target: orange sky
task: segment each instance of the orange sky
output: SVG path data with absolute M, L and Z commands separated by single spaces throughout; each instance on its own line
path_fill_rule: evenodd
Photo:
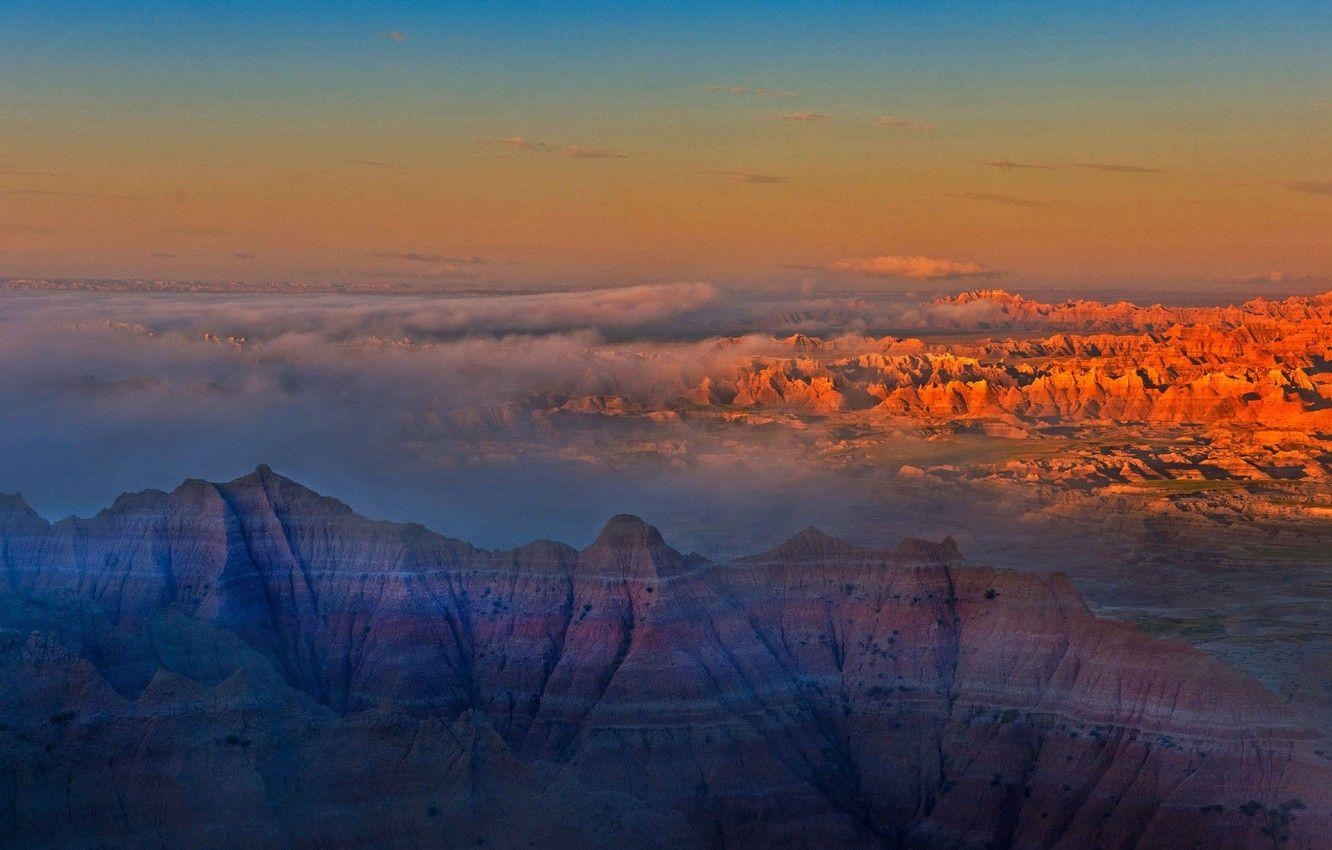
M 253 74 L 234 53 L 194 58 L 172 49 L 139 65 L 135 46 L 31 13 L 0 30 L 29 39 L 0 66 L 7 84 L 0 92 L 0 275 L 338 280 L 390 279 L 427 284 L 527 285 L 685 279 L 744 284 L 834 277 L 837 261 L 891 255 L 924 256 L 984 265 L 1019 281 L 1193 284 L 1263 275 L 1315 281 L 1332 274 L 1332 99 L 1319 96 L 1327 65 L 1294 50 L 1284 61 L 1178 57 L 1166 38 L 1127 60 L 1105 44 L 1079 58 L 1055 52 L 1041 32 L 1030 36 L 1036 60 L 1012 43 L 955 68 L 920 56 L 897 63 L 856 45 L 793 49 L 791 60 L 730 58 L 726 49 L 793 38 L 790 32 L 698 34 L 697 66 L 680 60 L 651 75 L 647 47 L 610 49 L 601 63 L 565 57 L 587 34 L 559 23 L 512 65 L 485 65 L 484 41 L 520 25 L 479 18 L 452 29 L 427 19 L 399 32 L 348 20 L 319 45 L 354 66 L 330 80 L 306 53 L 267 55 L 268 43 L 242 46 L 266 58 Z M 102 58 L 57 63 L 51 49 L 98 43 Z M 206 20 L 174 21 L 184 38 L 200 37 Z M 1186 34 L 1244 45 L 1244 32 Z M 915 20 L 928 47 L 940 21 Z

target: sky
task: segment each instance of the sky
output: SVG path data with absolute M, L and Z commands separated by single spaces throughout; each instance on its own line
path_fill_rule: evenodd
M 1332 274 L 1332 20 L 1325 3 L 672 3 L 189 3 L 8 0 L 0 6 L 0 276 L 174 278 L 321 283 L 383 281 L 426 287 L 558 287 L 698 281 L 753 289 L 786 285 L 969 286 L 973 279 L 1023 286 L 1203 288 L 1222 282 L 1318 289 Z

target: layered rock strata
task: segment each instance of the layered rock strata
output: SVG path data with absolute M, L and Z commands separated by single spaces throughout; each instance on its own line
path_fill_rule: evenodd
M 0 559 L 8 589 L 0 598 L 0 833 L 19 846 L 354 846 L 1045 847 L 1324 847 L 1332 824 L 1332 772 L 1322 743 L 1262 687 L 1180 643 L 1158 641 L 1089 613 L 1065 578 L 968 567 L 953 544 L 908 540 L 892 550 L 857 547 L 810 529 L 771 551 L 721 565 L 678 553 L 641 519 L 616 516 L 586 550 L 544 541 L 508 551 L 482 550 L 411 525 L 372 521 L 263 467 L 228 484 L 189 481 L 173 492 L 128 495 L 94 518 L 47 523 L 14 497 L 0 505 Z

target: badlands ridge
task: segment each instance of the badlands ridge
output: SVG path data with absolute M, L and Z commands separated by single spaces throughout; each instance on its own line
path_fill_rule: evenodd
M 1267 690 L 1202 653 L 1090 614 L 1066 579 L 966 565 L 954 543 L 907 540 L 891 550 L 855 546 L 810 529 L 765 553 L 720 564 L 672 550 L 656 530 L 633 516 L 615 516 L 585 550 L 543 540 L 509 551 L 482 550 L 416 526 L 374 521 L 262 467 L 227 484 L 190 480 L 173 491 L 129 494 L 95 517 L 47 523 L 16 496 L 0 500 L 0 834 L 16 846 L 383 847 L 457 846 L 1002 848 L 1323 848 L 1332 829 L 1332 766 L 1324 743 Z
M 1260 299 L 1229 307 L 1142 307 L 1086 301 L 1047 304 L 993 289 L 936 300 L 929 326 L 959 331 L 936 343 L 913 337 L 788 337 L 789 356 L 746 357 L 730 371 L 709 375 L 675 401 L 659 407 L 631 397 L 573 397 L 547 409 L 546 414 L 671 415 L 698 420 L 713 416 L 736 419 L 810 415 L 838 425 L 980 431 L 993 436 L 1019 438 L 1067 435 L 1071 428 L 1100 433 L 1155 431 L 1171 434 L 1171 445 L 1146 451 L 1125 450 L 1070 457 L 1021 471 L 1040 477 L 1059 476 L 1074 459 L 1083 484 L 1149 480 L 1329 480 L 1328 434 L 1332 434 L 1332 293 L 1274 301 Z

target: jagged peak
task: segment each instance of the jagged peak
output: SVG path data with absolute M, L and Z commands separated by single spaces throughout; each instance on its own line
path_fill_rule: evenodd
M 653 547 L 666 544 L 659 530 L 639 517 L 629 514 L 619 514 L 610 518 L 602 528 L 593 546 L 604 545 L 637 545 Z
M 874 550 L 852 544 L 830 535 L 811 525 L 772 549 L 760 554 L 739 559 L 743 562 L 755 562 L 779 560 L 790 561 L 809 561 L 868 556 L 874 554 Z
M 298 505 L 307 510 L 315 508 L 339 515 L 356 514 L 352 508 L 337 498 L 325 495 L 299 482 L 275 472 L 269 465 L 260 463 L 252 472 L 217 486 L 224 491 L 238 492 L 258 491 L 276 507 L 293 507 Z
M 777 549 L 795 553 L 816 553 L 834 551 L 840 551 L 859 548 L 846 541 L 828 534 L 810 524 L 798 533 L 777 547 Z
M 151 488 L 139 491 L 124 492 L 115 498 L 109 508 L 104 509 L 101 513 L 122 513 L 158 507 L 167 496 L 165 492 L 159 489 Z
M 291 488 L 317 495 L 322 495 L 305 485 L 293 479 L 276 472 L 267 463 L 261 463 L 250 472 L 223 483 L 223 486 L 234 487 L 257 486 L 271 491 L 281 488 Z
M 960 292 L 951 296 L 942 296 L 936 299 L 936 303 L 946 304 L 950 303 L 957 304 L 964 304 L 980 300 L 1007 302 L 1017 302 L 1026 300 L 1022 295 L 1002 288 L 979 288 Z
M 955 554 L 958 560 L 963 559 L 961 551 L 952 535 L 946 535 L 939 545 L 942 550 Z
M 825 533 L 813 525 L 809 525 L 802 530 L 787 542 L 801 541 L 822 543 L 825 542 L 844 542 L 839 539 Z
M 259 463 L 254 470 L 227 483 L 232 484 L 255 483 L 264 483 L 295 484 L 293 480 L 278 474 L 266 463 Z
M 11 516 L 17 516 L 24 519 L 45 521 L 31 506 L 20 493 L 0 493 L 0 518 Z
M 659 530 L 637 516 L 620 513 L 609 520 L 591 546 L 581 552 L 579 558 L 580 572 L 635 578 L 660 578 L 678 573 L 687 566 L 685 557 L 666 544 Z

